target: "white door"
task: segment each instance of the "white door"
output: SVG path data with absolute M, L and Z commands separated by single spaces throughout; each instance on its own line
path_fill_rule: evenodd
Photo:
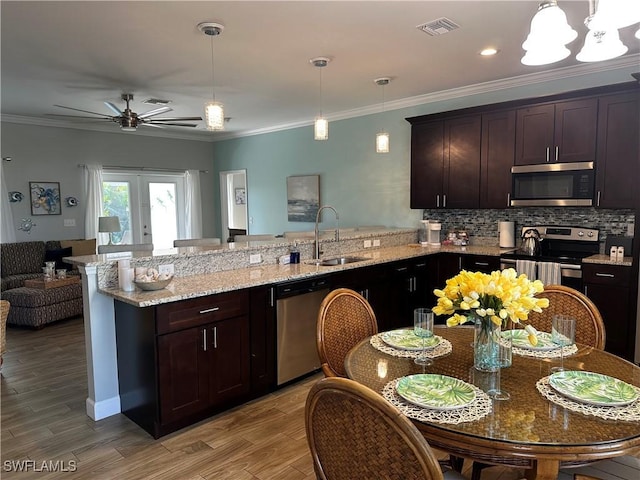
M 154 174 L 116 173 L 104 172 L 103 177 L 103 211 L 105 215 L 114 215 L 120 217 L 121 232 L 113 234 L 113 242 L 125 244 L 152 243 L 155 250 L 173 248 L 173 240 L 184 237 L 185 229 L 185 217 L 177 212 L 185 212 L 184 175 L 171 174 Z

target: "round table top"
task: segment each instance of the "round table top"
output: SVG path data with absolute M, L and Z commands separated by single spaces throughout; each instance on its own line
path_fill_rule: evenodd
M 614 452 L 618 455 L 640 447 L 640 421 L 614 421 L 571 411 L 546 399 L 536 388 L 536 381 L 550 374 L 550 367 L 559 365 L 559 359 L 547 359 L 519 356 L 514 353 L 512 366 L 501 370 L 501 387 L 512 395 L 509 401 L 493 401 L 493 411 L 482 419 L 458 424 L 425 423 L 413 421 L 432 445 L 446 448 L 463 439 L 467 446 L 460 446 L 459 453 L 464 454 L 471 444 L 488 454 L 508 451 L 522 457 L 532 457 L 552 452 L 561 460 L 572 460 L 571 454 L 588 454 L 592 460 L 599 455 L 605 458 Z M 436 358 L 431 366 L 423 367 L 415 364 L 412 358 L 400 358 L 383 353 L 372 346 L 368 338 L 352 349 L 345 360 L 345 366 L 348 377 L 379 392 L 390 380 L 418 373 L 435 373 L 451 376 L 479 386 L 477 372 L 473 366 L 473 328 L 463 326 L 454 328 L 436 327 L 436 333 L 450 341 L 453 348 L 450 354 Z M 591 371 L 611 376 L 640 387 L 640 367 L 606 352 L 580 345 L 577 353 L 564 359 L 565 369 Z M 382 362 L 386 368 L 378 368 Z

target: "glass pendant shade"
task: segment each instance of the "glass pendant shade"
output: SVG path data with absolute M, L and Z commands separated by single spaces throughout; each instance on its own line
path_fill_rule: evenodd
M 527 51 L 521 60 L 521 63 L 528 66 L 533 66 L 544 65 L 554 63 L 567 58 L 571 53 L 569 49 L 562 45 L 556 45 L 552 47 L 543 47 Z
M 577 32 L 568 25 L 566 16 L 562 9 L 560 9 L 554 1 L 540 4 L 539 9 L 531 21 L 530 33 L 522 46 L 524 50 L 535 50 L 545 48 L 554 48 L 559 45 L 566 45 L 577 38 Z
M 218 102 L 213 101 L 205 104 L 205 118 L 206 126 L 207 130 L 213 131 L 224 130 L 224 108 L 222 104 Z
M 598 0 L 597 5 L 597 9 L 590 21 L 588 29 L 600 31 L 608 31 L 611 29 L 620 29 L 634 24 L 640 22 L 640 1 L 636 0 Z
M 635 36 L 638 39 L 640 39 L 640 28 L 636 31 Z
M 314 140 L 328 140 L 328 122 L 325 118 L 321 117 L 316 117 L 314 124 Z
M 390 138 L 387 132 L 382 131 L 382 132 L 377 133 L 376 138 L 376 153 L 389 153 L 390 149 Z
M 622 55 L 628 51 L 628 48 L 621 42 L 618 31 L 615 28 L 608 31 L 598 31 L 590 30 L 586 36 L 584 45 L 580 52 L 577 54 L 576 59 L 582 62 L 597 62 L 615 58 Z

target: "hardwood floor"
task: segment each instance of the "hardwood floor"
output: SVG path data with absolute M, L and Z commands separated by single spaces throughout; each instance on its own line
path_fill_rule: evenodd
M 304 403 L 308 389 L 322 375 L 318 374 L 298 383 L 162 438 L 156 440 L 121 414 L 96 422 L 85 415 L 85 401 L 87 393 L 84 337 L 82 319 L 77 318 L 56 323 L 38 331 L 8 328 L 7 347 L 1 380 L 1 479 L 80 479 L 253 480 L 298 480 L 315 478 L 305 438 L 304 421 Z M 640 458 L 624 456 L 621 460 L 603 462 L 582 471 L 609 480 L 640 479 Z M 483 480 L 514 480 L 523 476 L 521 471 L 497 467 L 483 471 Z M 562 473 L 560 480 L 571 480 L 571 475 Z M 469 465 L 465 464 L 465 475 L 469 477 Z

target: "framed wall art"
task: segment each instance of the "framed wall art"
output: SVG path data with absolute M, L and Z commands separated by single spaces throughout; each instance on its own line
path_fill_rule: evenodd
M 288 221 L 297 222 L 315 222 L 316 215 L 320 205 L 319 175 L 306 175 L 302 176 L 293 176 L 287 177 L 287 207 Z
M 238 205 L 242 205 L 246 204 L 246 189 L 244 188 L 235 188 L 235 204 Z
M 29 182 L 31 205 L 31 215 L 61 215 L 60 192 L 60 186 L 59 182 Z

